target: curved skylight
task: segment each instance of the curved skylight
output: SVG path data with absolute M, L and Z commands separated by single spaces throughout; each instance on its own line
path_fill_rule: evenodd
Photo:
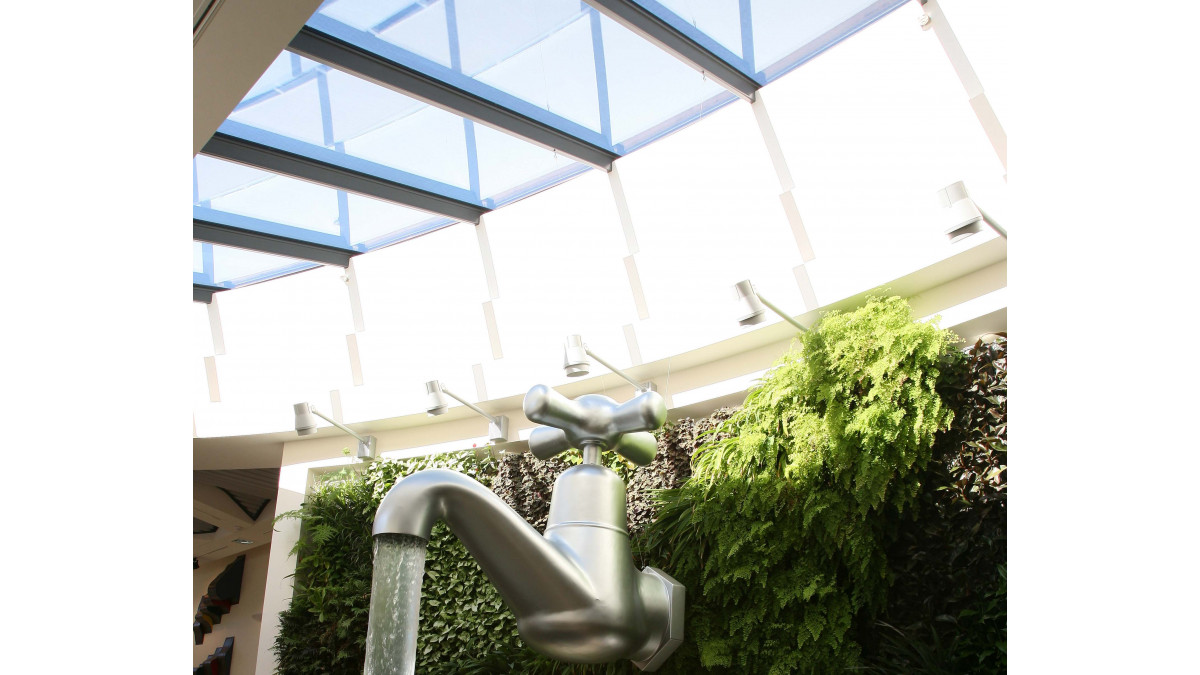
M 230 288 L 321 264 L 346 264 L 348 257 L 462 221 L 476 222 L 485 213 L 597 167 L 608 170 L 615 159 L 682 127 L 755 90 L 904 3 L 896 0 L 727 0 L 701 3 L 675 0 L 328 0 L 258 80 L 194 161 L 194 235 L 199 243 L 193 273 L 198 285 Z M 251 249 L 255 254 L 230 254 L 224 247 Z

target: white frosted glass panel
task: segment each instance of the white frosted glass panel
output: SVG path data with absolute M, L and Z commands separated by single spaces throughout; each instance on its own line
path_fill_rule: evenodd
M 380 394 L 370 398 L 359 395 L 342 398 L 347 420 L 369 420 L 417 413 L 424 410 L 424 381 L 440 378 L 466 399 L 475 401 L 471 366 L 491 356 L 481 305 L 488 295 L 473 225 L 457 224 L 410 241 L 356 258 L 355 267 L 366 330 L 356 335 L 363 369 L 363 385 Z
M 205 402 L 195 405 L 194 412 L 197 435 L 201 437 L 233 436 L 279 432 L 294 430 L 294 411 L 292 405 L 300 400 L 281 404 L 275 399 L 270 399 L 214 403 L 208 402 L 206 397 Z M 326 414 L 331 410 L 327 392 L 306 398 Z M 321 419 L 317 428 L 328 425 Z M 221 371 L 220 361 L 217 368 Z
M 338 268 L 321 268 L 224 293 L 220 300 L 226 352 L 218 361 L 222 402 L 234 408 L 249 405 L 285 406 L 305 400 L 319 401 L 331 390 L 350 386 L 350 371 L 345 339 L 352 326 L 347 292 Z
M 606 174 L 591 171 L 561 185 L 486 215 L 487 230 L 496 270 L 500 298 L 495 305 L 504 359 L 484 366 L 492 398 L 526 392 L 535 383 L 552 385 L 567 381 L 562 370 L 562 346 L 567 334 L 581 334 L 587 344 L 619 368 L 630 364 L 621 326 L 637 319 L 623 260 L 626 253 L 625 241 Z M 592 374 L 604 373 L 604 367 L 597 365 Z
M 983 87 L 990 104 L 1003 125 L 1006 120 L 1006 113 L 1012 100 L 1010 82 L 1012 69 L 1009 63 L 1009 52 L 1013 45 L 1012 37 L 1015 20 L 1020 20 L 1020 15 L 1010 11 L 1010 7 L 996 0 L 938 0 L 945 16 Z
M 921 11 L 915 4 L 903 7 L 766 88 L 762 93 L 796 186 L 793 192 L 817 258 L 807 266 L 818 300 L 824 304 L 886 282 L 962 250 L 944 238 L 947 213 L 935 200 L 936 191 L 961 179 L 982 206 L 1000 221 L 1005 213 L 1003 171 L 963 93 L 962 88 L 933 32 L 912 29 Z M 973 246 L 993 235 L 981 234 L 968 240 Z
M 208 304 L 193 302 L 191 311 L 192 343 L 192 355 L 201 361 L 203 357 L 213 355 L 213 347 L 212 336 L 208 316 Z
M 715 342 L 739 333 L 732 285 L 748 277 L 772 302 L 801 314 L 804 305 L 791 268 L 802 262 L 779 198 L 779 185 L 750 106 L 740 101 L 671 136 L 620 160 L 619 169 L 640 248 L 637 260 L 651 318 L 638 327 L 639 345 L 647 362 Z
M 210 399 L 207 377 L 207 371 L 204 356 L 200 355 L 193 355 L 191 359 L 190 372 L 192 380 L 191 384 L 192 404 L 194 410 L 209 403 Z

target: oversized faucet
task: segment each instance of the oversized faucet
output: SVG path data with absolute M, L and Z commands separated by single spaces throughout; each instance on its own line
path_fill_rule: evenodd
M 626 524 L 626 492 L 623 480 L 598 462 L 601 451 L 612 450 L 640 466 L 651 462 L 656 452 L 656 442 L 650 431 L 666 422 L 666 406 L 660 394 L 648 390 L 622 405 L 602 395 L 584 395 L 572 401 L 541 384 L 528 391 L 523 406 L 526 418 L 548 426 L 535 428 L 529 438 L 529 452 L 544 460 L 574 447 L 582 450 L 583 462 L 562 472 L 555 483 L 546 530 L 541 535 L 487 487 L 460 473 L 443 469 L 422 470 L 399 481 L 379 505 L 372 534 L 404 534 L 428 539 L 434 523 L 443 519 L 480 565 L 516 617 L 520 635 L 528 646 L 552 658 L 573 663 L 603 663 L 629 658 L 643 671 L 655 671 L 683 641 L 685 588 L 663 571 L 648 566 L 639 572 L 634 566 Z

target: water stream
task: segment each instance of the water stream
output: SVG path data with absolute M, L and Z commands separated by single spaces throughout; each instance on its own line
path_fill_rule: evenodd
M 422 580 L 427 546 L 426 540 L 414 536 L 393 534 L 382 534 L 374 537 L 374 562 L 364 675 L 413 675 L 415 670 L 416 646 Z

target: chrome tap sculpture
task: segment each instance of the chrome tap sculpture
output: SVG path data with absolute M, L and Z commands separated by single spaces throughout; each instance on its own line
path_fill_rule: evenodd
M 651 431 L 666 422 L 666 406 L 660 394 L 650 390 L 621 405 L 602 395 L 584 395 L 572 401 L 542 384 L 528 391 L 523 405 L 526 418 L 548 426 L 535 428 L 529 438 L 529 451 L 543 460 L 576 446 L 583 452 L 583 463 L 563 471 L 556 481 L 545 534 L 540 534 L 485 486 L 458 472 L 439 469 L 420 471 L 399 481 L 383 500 L 374 520 L 373 534 L 404 534 L 428 539 L 435 521 L 444 520 L 477 560 L 516 617 L 520 634 L 527 645 L 552 658 L 573 663 L 601 663 L 630 658 L 642 671 L 655 671 L 683 641 L 684 587 L 659 569 L 648 567 L 639 572 L 633 563 L 626 523 L 626 490 L 622 479 L 598 462 L 601 450 L 613 450 L 640 466 L 652 461 L 657 447 Z

